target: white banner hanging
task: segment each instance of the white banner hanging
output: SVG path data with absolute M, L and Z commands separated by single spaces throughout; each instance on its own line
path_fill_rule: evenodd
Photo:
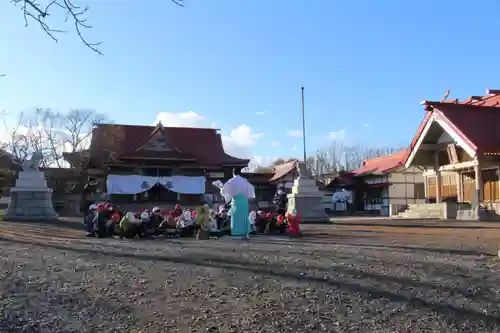
M 195 177 L 183 176 L 161 177 L 156 177 L 136 175 L 108 175 L 107 184 L 108 194 L 137 194 L 147 191 L 157 184 L 159 184 L 171 191 L 183 194 L 204 194 L 206 180 L 204 176 Z
M 171 191 L 183 194 L 204 194 L 206 190 L 206 178 L 202 176 L 173 176 L 169 177 L 159 177 L 159 183 L 164 186 Z

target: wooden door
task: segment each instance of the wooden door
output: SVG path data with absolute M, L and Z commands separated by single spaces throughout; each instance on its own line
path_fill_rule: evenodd
M 472 202 L 473 195 L 475 190 L 475 181 L 473 177 L 473 174 L 464 174 L 462 175 L 463 179 L 463 202 Z
M 435 177 L 428 177 L 427 182 L 427 195 L 428 199 L 435 199 L 436 197 L 436 181 Z
M 500 193 L 498 177 L 496 171 L 497 170 L 487 170 L 483 172 L 483 190 L 482 192 L 483 196 L 482 200 L 486 202 L 500 201 Z
M 456 198 L 457 196 L 457 181 L 456 183 L 457 178 L 455 174 L 450 174 L 446 175 L 442 175 L 441 178 L 441 197 L 442 199 L 447 198 Z

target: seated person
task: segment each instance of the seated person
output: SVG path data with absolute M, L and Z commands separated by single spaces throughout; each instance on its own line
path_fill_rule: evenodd
M 147 225 L 149 229 L 154 230 L 154 233 L 158 233 L 161 225 L 164 219 L 162 215 L 161 216 L 161 211 L 159 207 L 154 207 L 151 214 L 148 225 Z
M 98 210 L 94 220 L 95 231 L 95 235 L 100 238 L 104 237 L 111 236 L 114 228 L 112 228 L 114 222 L 111 219 L 111 217 L 114 212 L 113 207 L 109 202 L 104 205 L 100 206 L 98 204 Z
M 209 206 L 205 204 L 206 205 L 199 206 L 196 208 L 196 212 L 195 210 L 192 215 L 195 220 L 198 227 L 202 227 L 205 223 L 208 223 L 209 219 L 209 214 L 210 210 Z
M 89 210 L 84 219 L 84 222 L 85 228 L 87 232 L 87 237 L 93 237 L 95 232 L 94 225 L 94 219 L 97 213 L 97 208 L 99 207 L 95 204 L 91 204 L 89 207 Z
M 173 217 L 176 218 L 180 217 L 183 213 L 183 212 L 182 208 L 180 204 L 176 204 L 174 208 L 174 209 L 171 214 L 172 214 Z
M 219 209 L 219 213 L 217 217 L 217 223 L 219 232 L 220 231 L 225 231 L 229 232 L 230 230 L 230 219 L 228 213 L 228 211 L 225 206 L 221 206 Z
M 256 231 L 259 233 L 264 233 L 267 225 L 267 221 L 265 217 L 265 213 L 261 210 L 260 210 L 258 211 L 257 212 L 255 222 Z
M 256 227 L 255 222 L 256 224 L 257 213 L 255 211 L 251 211 L 249 214 L 248 218 L 251 229 L 251 233 L 255 234 L 256 232 Z
M 119 225 L 120 235 L 121 238 L 137 238 L 142 235 L 143 231 L 142 224 L 134 215 L 135 214 L 131 212 L 127 212 L 122 218 Z
M 209 231 L 210 223 L 209 206 L 205 204 L 205 205 L 197 207 L 195 218 L 198 231 L 197 235 L 197 239 L 207 239 L 209 238 L 210 230 Z
M 287 228 L 287 222 L 284 216 L 282 215 L 278 215 L 276 220 L 275 227 L 275 232 L 279 232 L 280 234 L 284 234 Z
M 196 227 L 194 219 L 192 218 L 192 214 L 190 210 L 185 210 L 182 216 L 177 219 L 177 228 L 179 232 L 179 236 L 182 237 L 188 237 L 193 236 Z
M 217 217 L 217 212 L 213 210 L 209 210 L 209 215 L 208 222 L 204 224 L 205 229 L 209 232 L 209 237 L 217 238 L 221 236 L 223 234 L 219 232 L 217 220 L 218 216 Z
M 159 227 L 160 232 L 170 238 L 174 236 L 178 236 L 177 222 L 175 216 L 174 218 L 173 212 L 169 212 L 164 218 L 162 222 Z
M 141 213 L 140 217 L 141 219 L 144 223 L 148 223 L 150 218 L 150 215 L 148 210 L 146 209 Z

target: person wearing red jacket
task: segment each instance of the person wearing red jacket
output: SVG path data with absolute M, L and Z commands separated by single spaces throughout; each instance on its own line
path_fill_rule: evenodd
M 297 214 L 287 213 L 288 231 L 289 236 L 294 237 L 299 237 L 302 235 L 300 229 L 300 224 L 301 220 L 299 215 Z

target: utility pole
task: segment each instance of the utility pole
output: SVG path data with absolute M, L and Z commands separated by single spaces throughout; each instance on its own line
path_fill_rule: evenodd
M 304 96 L 304 88 L 302 85 L 301 89 L 302 109 L 302 126 L 303 146 L 303 153 L 304 165 L 307 166 L 306 144 L 306 140 L 305 123 L 305 115 Z

